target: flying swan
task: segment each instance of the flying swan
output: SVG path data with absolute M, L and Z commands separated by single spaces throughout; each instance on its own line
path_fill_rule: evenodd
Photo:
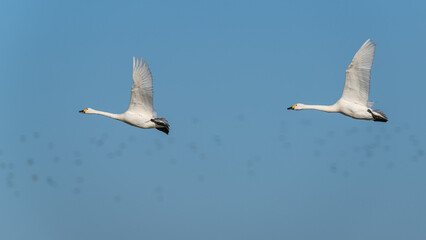
M 169 124 L 165 118 L 157 118 L 157 113 L 153 108 L 153 90 L 152 75 L 147 63 L 134 57 L 133 60 L 133 85 L 131 91 L 130 105 L 127 111 L 121 114 L 116 114 L 99 111 L 89 108 L 79 111 L 80 113 L 89 114 L 96 114 L 106 116 L 126 123 L 133 126 L 146 129 L 150 128 L 154 128 L 167 134 L 169 133 Z
M 345 84 L 342 96 L 335 104 L 329 106 L 323 105 L 309 105 L 298 103 L 286 109 L 291 110 L 299 110 L 310 109 L 328 112 L 337 112 L 356 119 L 371 120 L 383 122 L 387 122 L 388 120 L 385 114 L 379 110 L 372 110 L 371 108 L 374 102 L 368 102 L 370 83 L 370 74 L 375 52 L 375 43 L 368 39 L 361 47 L 355 55 L 350 64 L 346 70 L 346 77 Z

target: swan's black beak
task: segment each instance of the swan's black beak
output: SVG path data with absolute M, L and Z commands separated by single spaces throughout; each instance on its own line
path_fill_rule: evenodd
M 86 109 L 78 111 L 81 113 L 86 113 L 84 112 L 88 109 Z
M 294 110 L 294 105 L 292 106 L 287 108 L 287 110 Z

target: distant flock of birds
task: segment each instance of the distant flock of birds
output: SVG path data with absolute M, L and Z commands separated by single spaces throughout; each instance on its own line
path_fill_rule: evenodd
M 368 102 L 370 83 L 370 75 L 375 52 L 375 43 L 368 39 L 357 52 L 346 70 L 346 77 L 345 84 L 342 96 L 335 104 L 327 106 L 325 105 L 309 105 L 298 103 L 286 109 L 291 110 L 301 110 L 310 109 L 333 113 L 340 113 L 356 119 L 369 120 L 383 122 L 387 122 L 388 120 L 385 114 L 379 110 L 375 110 L 371 109 L 373 102 Z M 131 98 L 129 108 L 124 113 L 116 114 L 100 111 L 89 108 L 79 111 L 85 114 L 96 114 L 106 116 L 126 123 L 133 126 L 146 129 L 154 128 L 167 134 L 169 133 L 170 126 L 165 118 L 157 118 L 157 113 L 153 108 L 153 88 L 152 75 L 147 63 L 141 59 L 133 58 L 133 85 L 131 91 Z
M 350 166 L 358 163 L 359 167 L 364 168 L 371 164 L 379 164 L 390 169 L 403 163 L 396 158 L 386 158 L 394 153 L 400 143 L 389 140 L 397 136 L 398 139 L 404 138 L 409 143 L 404 150 L 400 151 L 403 155 L 401 159 L 406 163 L 408 159 L 414 162 L 424 159 L 426 149 L 416 132 L 402 132 L 410 128 L 405 126 L 396 126 L 393 130 L 396 135 L 392 135 L 388 128 L 380 128 L 366 127 L 364 130 L 352 127 L 340 132 L 336 132 L 332 130 L 324 131 L 310 140 L 315 145 L 310 152 L 300 154 L 312 154 L 315 158 L 324 160 L 321 164 L 325 163 L 331 173 L 339 173 L 344 177 L 349 177 L 354 169 Z M 81 171 L 85 165 L 85 160 L 93 159 L 79 150 L 66 153 L 54 151 L 58 147 L 51 141 L 41 141 L 40 132 L 35 132 L 31 135 L 21 135 L 17 138 L 22 144 L 19 150 L 27 153 L 26 146 L 33 148 L 36 143 L 37 149 L 44 148 L 49 150 L 51 154 L 45 155 L 42 149 L 43 156 L 25 156 L 18 161 L 7 151 L 0 150 L 0 175 L 4 174 L 5 185 L 11 189 L 16 197 L 21 196 L 21 191 L 31 185 L 22 185 L 22 177 L 28 181 L 44 183 L 53 188 L 71 186 L 71 193 L 78 195 L 86 189 L 82 186 L 86 181 Z M 198 141 L 191 141 L 184 143 L 175 140 L 172 136 L 165 141 L 156 140 L 145 146 L 145 157 L 157 159 L 159 155 L 161 159 L 168 158 L 170 161 L 152 161 L 158 163 L 169 164 L 172 169 L 181 164 L 190 164 L 187 160 L 191 159 L 196 162 L 211 159 L 211 154 L 202 148 L 203 143 Z M 131 144 L 141 145 L 136 142 L 137 138 L 130 136 L 119 141 L 112 141 L 118 139 L 109 139 L 107 133 L 87 139 L 87 143 L 99 147 L 103 147 L 102 151 L 96 151 L 99 157 L 118 158 L 126 158 L 128 149 Z M 258 155 L 253 155 L 245 160 L 238 158 L 239 162 L 243 164 L 240 170 L 245 171 L 249 177 L 256 177 L 261 172 L 263 157 Z M 53 162 L 59 167 L 62 163 L 75 165 L 71 178 L 72 182 L 57 179 L 61 172 L 56 168 L 46 168 L 41 165 L 47 161 Z M 285 152 L 294 150 L 293 145 L 286 137 L 288 123 L 282 119 L 280 130 L 277 137 L 282 148 Z M 349 145 L 336 151 L 335 146 L 340 141 L 338 136 L 343 134 L 351 138 L 355 135 L 361 136 L 367 140 L 360 142 L 356 141 L 353 145 Z M 152 186 L 154 197 L 158 202 L 162 202 L 165 197 L 164 187 L 157 183 Z M 194 180 L 201 183 L 210 181 L 216 177 L 203 174 L 203 169 L 199 172 L 192 172 Z M 220 150 L 227 145 L 220 135 L 212 135 L 207 145 L 215 144 Z M 176 151 L 162 150 L 172 148 L 191 150 L 189 154 L 176 155 Z M 340 157 L 346 157 L 348 153 L 355 156 L 354 161 L 335 161 Z M 299 122 L 305 128 L 313 128 L 311 120 L 303 120 Z M 225 161 L 235 158 L 223 152 L 219 157 Z M 115 194 L 111 199 L 118 203 L 124 199 L 119 195 Z M 234 117 L 243 124 L 244 115 L 238 115 Z M 22 164 L 27 165 L 27 172 L 21 172 Z M 383 161 L 368 161 L 368 159 L 379 159 Z M 194 124 L 198 125 L 198 120 L 194 120 Z M 167 155 L 156 154 L 162 152 Z

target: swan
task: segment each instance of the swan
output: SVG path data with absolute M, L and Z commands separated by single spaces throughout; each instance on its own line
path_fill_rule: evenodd
M 101 115 L 115 119 L 136 127 L 147 129 L 154 128 L 167 134 L 169 133 L 169 124 L 165 118 L 157 118 L 157 113 L 153 108 L 153 85 L 151 72 L 146 61 L 133 57 L 133 85 L 131 91 L 130 103 L 127 111 L 120 114 L 116 114 L 95 110 L 91 108 L 86 108 L 78 112 L 88 114 L 96 114 Z
M 298 103 L 286 109 L 291 110 L 299 110 L 310 109 L 333 113 L 340 113 L 356 119 L 371 120 L 382 122 L 387 122 L 388 120 L 385 114 L 379 110 L 372 110 L 371 108 L 374 102 L 368 102 L 370 83 L 370 74 L 375 52 L 375 43 L 369 39 L 368 39 L 357 52 L 346 70 L 346 77 L 345 84 L 342 96 L 335 104 L 327 106 L 328 105 L 309 105 Z

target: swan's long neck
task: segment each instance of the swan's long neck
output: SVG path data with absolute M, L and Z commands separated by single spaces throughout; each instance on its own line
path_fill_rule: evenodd
M 305 109 L 318 110 L 326 112 L 338 112 L 336 105 L 308 105 L 304 104 L 301 106 L 301 110 Z
M 123 118 L 122 114 L 116 114 L 100 111 L 92 109 L 89 110 L 91 111 L 86 111 L 86 114 L 96 114 L 101 115 L 112 118 L 118 120 L 123 120 Z

